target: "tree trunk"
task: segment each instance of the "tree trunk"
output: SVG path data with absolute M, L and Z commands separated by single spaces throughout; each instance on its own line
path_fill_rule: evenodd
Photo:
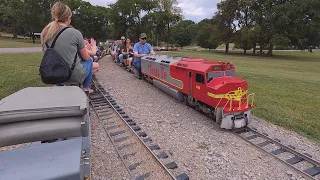
M 244 45 L 244 54 L 247 54 L 247 40 L 245 40 Z
M 273 45 L 274 44 L 270 43 L 267 55 L 270 56 L 272 55 L 273 49 Z
M 262 46 L 263 43 L 262 42 L 264 41 L 260 40 L 260 55 L 264 54 L 263 53 L 263 44 Z
M 229 40 L 226 44 L 226 48 L 225 53 L 228 53 L 229 47 Z
M 30 33 L 32 34 L 32 38 L 34 45 L 35 43 L 35 39 L 34 32 Z
M 245 24 L 246 30 L 245 28 L 246 34 L 247 35 L 248 35 L 248 7 L 246 7 L 245 14 Z M 247 45 L 248 41 L 247 37 L 249 36 L 246 36 L 246 38 L 244 44 L 244 54 L 247 54 Z
M 229 51 L 229 45 L 231 34 L 231 24 L 232 22 L 230 18 L 228 25 L 229 23 L 228 34 L 226 45 L 226 48 L 225 53 L 228 53 Z
M 169 39 L 169 35 L 170 37 L 169 32 L 169 22 L 167 25 L 168 30 L 167 39 L 167 48 L 166 48 L 168 51 L 168 45 L 169 41 L 168 43 Z
M 256 42 L 254 42 L 253 45 L 253 53 L 255 56 L 256 52 Z

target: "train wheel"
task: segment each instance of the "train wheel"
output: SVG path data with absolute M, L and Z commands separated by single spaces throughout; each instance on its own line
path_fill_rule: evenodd
M 195 107 L 198 112 L 201 112 L 200 109 L 199 105 L 197 103 L 196 107 Z
M 186 104 L 184 105 L 190 106 L 189 103 L 188 98 L 189 97 L 185 95 L 184 98 L 183 104 Z
M 216 123 L 220 125 L 222 121 L 222 110 L 224 109 L 220 108 L 216 108 L 215 111 L 214 115 L 215 113 L 215 119 Z
M 210 113 L 209 114 L 209 118 L 213 120 L 214 122 L 216 118 L 214 112 Z

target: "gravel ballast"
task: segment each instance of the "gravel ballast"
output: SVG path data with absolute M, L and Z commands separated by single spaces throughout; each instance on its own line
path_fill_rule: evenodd
M 299 179 L 305 179 L 291 168 L 281 163 L 266 153 L 251 145 L 235 135 L 227 131 L 221 129 L 208 118 L 195 110 L 179 102 L 147 82 L 138 79 L 114 63 L 109 56 L 99 60 L 100 70 L 96 76 L 102 86 L 114 96 L 118 103 L 128 115 L 134 119 L 135 121 L 178 165 L 191 179 Z M 312 155 L 316 159 L 320 160 L 320 154 L 319 147 L 293 132 L 290 132 L 259 119 L 254 119 L 250 126 L 257 128 L 258 131 L 268 133 L 270 137 L 275 137 L 281 140 L 286 144 L 295 146 L 299 152 L 306 152 Z M 99 142 L 99 146 L 104 143 Z
M 99 120 L 93 110 L 91 110 L 91 115 L 90 119 L 91 123 L 91 159 L 92 179 L 102 180 L 113 179 L 111 180 L 131 179 L 127 171 L 118 157 L 118 155 L 103 127 L 103 124 Z

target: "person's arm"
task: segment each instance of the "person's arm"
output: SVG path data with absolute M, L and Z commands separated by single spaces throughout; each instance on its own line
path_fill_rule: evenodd
M 156 54 L 151 45 L 150 46 L 150 54 L 152 55 Z
M 125 53 L 124 48 L 122 48 L 121 53 L 122 54 L 126 54 L 126 51 Z
M 77 50 L 81 58 L 81 59 L 86 60 L 87 60 L 91 57 L 90 56 L 87 51 L 83 37 L 80 31 L 79 31 L 75 29 L 71 29 L 74 31 L 75 35 L 75 42 L 77 45 Z
M 90 58 L 90 56 L 94 56 L 96 53 L 96 42 L 95 40 L 91 38 L 91 43 L 86 45 L 87 46 L 79 51 L 80 55 L 81 56 L 83 60 L 89 60 Z

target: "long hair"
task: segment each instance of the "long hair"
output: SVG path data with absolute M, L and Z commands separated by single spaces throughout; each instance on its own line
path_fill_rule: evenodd
M 57 22 L 64 22 L 68 20 L 68 18 L 70 18 L 72 14 L 71 10 L 68 6 L 63 3 L 59 1 L 54 4 L 51 9 L 52 22 L 51 22 L 42 30 L 41 35 L 41 43 L 42 45 L 48 41 L 49 40 L 53 38 L 55 34 L 59 31 L 60 27 L 59 23 Z

